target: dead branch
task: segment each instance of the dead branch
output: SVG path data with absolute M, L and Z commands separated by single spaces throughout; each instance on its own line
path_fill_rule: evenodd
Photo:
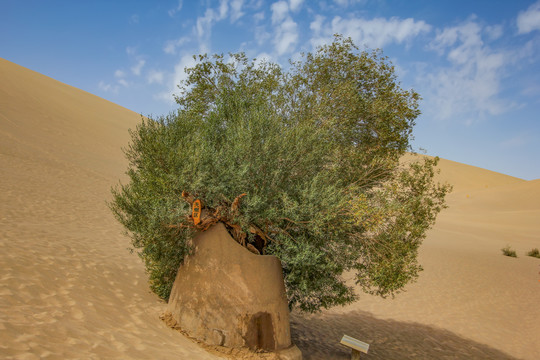
M 231 214 L 232 216 L 236 216 L 238 211 L 240 199 L 248 194 L 244 193 L 234 198 L 236 199 L 232 202 L 231 209 Z
M 233 239 L 253 253 L 258 254 L 262 253 L 252 244 L 246 242 L 247 234 L 239 224 L 232 221 L 239 214 L 240 199 L 248 194 L 244 193 L 236 197 L 229 206 L 227 200 L 224 205 L 220 205 L 215 208 L 205 208 L 201 210 L 200 222 L 196 225 L 191 214 L 186 216 L 187 220 L 187 224 L 175 224 L 167 225 L 167 227 L 179 229 L 182 228 L 192 228 L 199 231 L 206 231 L 213 225 L 219 222 L 225 223 Z M 265 225 L 265 231 L 253 224 L 249 224 L 249 232 L 261 238 L 264 244 L 263 250 L 272 239 L 268 235 L 268 229 L 272 224 L 267 222 Z M 197 200 L 194 196 L 183 190 L 181 198 L 193 207 L 193 203 Z M 295 224 L 298 222 L 285 218 L 283 219 Z M 290 236 L 285 230 L 280 229 L 280 232 L 283 232 Z M 201 202 L 201 209 L 203 207 Z

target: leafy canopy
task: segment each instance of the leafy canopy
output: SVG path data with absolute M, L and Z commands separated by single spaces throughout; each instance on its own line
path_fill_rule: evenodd
M 444 197 L 450 188 L 434 183 L 434 167 L 438 159 L 425 158 L 405 164 L 399 162 L 408 149 L 418 111 L 419 94 L 400 88 L 392 64 L 378 51 L 359 51 L 351 40 L 336 36 L 333 43 L 319 48 L 285 70 L 273 63 L 250 60 L 243 54 L 197 56 L 198 65 L 187 69 L 187 79 L 179 86 L 178 111 L 155 119 L 145 119 L 131 134 L 133 139 L 125 152 L 129 162 L 129 183 L 115 187 L 110 208 L 127 230 L 146 265 L 152 290 L 167 300 L 180 264 L 190 251 L 190 242 L 196 230 L 203 230 L 217 221 L 224 222 L 235 239 L 253 252 L 276 255 L 282 262 L 289 304 L 310 312 L 355 301 L 357 295 L 343 277 L 344 271 L 354 271 L 356 283 L 365 291 L 383 296 L 395 294 L 418 276 L 417 249 L 444 204 Z M 190 214 L 193 199 L 201 199 L 204 208 L 202 222 L 195 226 Z

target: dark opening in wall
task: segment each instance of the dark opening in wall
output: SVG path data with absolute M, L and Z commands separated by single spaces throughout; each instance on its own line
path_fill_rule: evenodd
M 274 336 L 274 331 L 271 314 L 264 312 L 260 312 L 247 318 L 247 331 L 245 337 L 246 345 L 251 349 L 260 349 L 268 351 L 276 350 L 276 346 Z

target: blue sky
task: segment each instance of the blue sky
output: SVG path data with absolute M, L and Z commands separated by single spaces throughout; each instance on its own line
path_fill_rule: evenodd
M 352 37 L 356 45 L 382 49 L 394 64 L 402 87 L 415 89 L 423 98 L 421 105 L 422 114 L 417 120 L 413 145 L 416 149 L 423 148 L 430 154 L 530 180 L 540 178 L 540 1 L 453 0 L 449 1 L 334 0 L 318 1 L 299 0 L 115 1 L 0 0 L 0 57 L 11 61 L 102 97 L 144 115 L 162 115 L 176 108 L 172 95 L 184 75 L 183 69 L 193 64 L 192 55 L 200 53 L 223 53 L 243 51 L 250 57 L 265 58 L 287 66 L 288 59 L 298 59 L 299 54 L 331 40 L 334 32 Z

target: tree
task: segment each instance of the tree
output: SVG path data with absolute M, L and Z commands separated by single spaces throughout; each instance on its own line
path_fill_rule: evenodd
M 418 276 L 417 250 L 439 211 L 445 207 L 444 198 L 450 187 L 434 182 L 436 159 L 426 158 L 406 164 L 399 162 L 408 149 L 415 120 L 419 113 L 417 92 L 400 88 L 392 65 L 380 51 L 359 51 L 351 40 L 336 36 L 333 43 L 319 48 L 285 70 L 273 63 L 250 60 L 243 54 L 197 56 L 198 64 L 186 70 L 188 78 L 179 86 L 181 93 L 176 98 L 179 108 L 176 112 L 154 119 L 146 119 L 131 133 L 132 140 L 125 153 L 129 161 L 129 183 L 115 187 L 110 208 L 127 230 L 146 265 L 152 290 L 167 300 L 180 264 L 190 251 L 190 240 L 196 231 L 205 229 L 217 221 L 224 222 L 234 239 L 255 253 L 276 255 L 282 262 L 289 304 L 309 312 L 351 302 L 357 298 L 352 285 L 343 279 L 344 271 L 354 271 L 356 281 L 365 291 L 383 296 L 393 295 Z M 191 216 L 194 199 L 202 201 L 203 217 L 197 226 Z

